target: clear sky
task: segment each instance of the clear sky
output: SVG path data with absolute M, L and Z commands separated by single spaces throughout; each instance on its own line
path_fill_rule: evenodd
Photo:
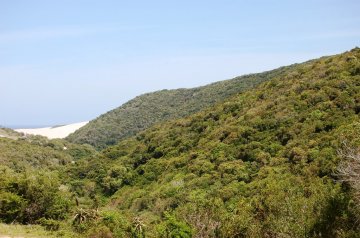
M 42 0 L 0 0 L 0 125 L 50 125 L 70 123 L 92 119 L 140 94 L 156 90 L 198 86 L 244 74 L 259 72 L 325 55 L 340 53 L 360 45 L 360 0 L 303 0 L 299 1 L 285 0 L 162 0 L 141 1 L 109 0 L 60 0 L 56 1 Z

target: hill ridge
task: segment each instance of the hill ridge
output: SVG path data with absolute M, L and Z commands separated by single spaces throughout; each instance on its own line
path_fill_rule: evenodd
M 148 128 L 153 125 L 169 120 L 180 118 L 193 114 L 224 100 L 231 96 L 254 87 L 285 72 L 295 68 L 300 64 L 296 63 L 288 66 L 283 66 L 273 70 L 270 70 L 259 73 L 248 74 L 230 79 L 211 83 L 207 85 L 191 88 L 165 89 L 142 94 L 116 108 L 105 113 L 92 120 L 86 125 L 68 136 L 66 139 L 73 143 L 77 143 L 81 144 L 85 143 L 90 144 L 99 149 L 115 144 L 120 140 L 132 136 L 141 131 Z M 314 60 L 308 60 L 302 64 L 310 63 Z

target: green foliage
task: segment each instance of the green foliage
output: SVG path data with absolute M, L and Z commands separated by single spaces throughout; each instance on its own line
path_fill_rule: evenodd
M 26 224 L 40 224 L 49 230 L 73 229 L 78 237 L 293 237 L 357 237 L 360 233 L 357 201 L 354 197 L 354 185 L 346 181 L 340 181 L 337 172 L 345 157 L 358 150 L 360 130 L 359 122 L 360 82 L 360 50 L 357 48 L 343 54 L 323 58 L 261 74 L 239 78 L 240 85 L 248 79 L 258 83 L 257 78 L 266 81 L 252 89 L 233 96 L 225 101 L 188 117 L 158 124 L 98 153 L 88 146 L 77 145 L 61 140 L 48 140 L 42 137 L 31 137 L 20 140 L 0 139 L 1 162 L 0 175 L 0 221 L 9 223 L 13 221 Z M 185 94 L 192 90 L 167 91 L 145 95 L 123 106 L 134 111 L 128 115 L 139 128 L 134 130 L 125 123 L 116 123 L 126 126 L 125 133 L 118 137 L 114 128 L 99 131 L 113 130 L 115 134 L 104 133 L 103 140 L 95 136 L 93 142 L 99 147 L 112 143 L 154 123 L 166 119 L 173 111 L 163 110 L 162 105 L 173 105 L 175 110 L 186 114 L 174 114 L 174 118 L 189 114 L 187 100 L 195 112 L 209 104 L 208 98 L 213 98 L 213 103 L 221 101 L 218 95 L 232 95 L 239 91 L 233 80 L 196 89 L 182 101 L 180 94 Z M 156 111 L 146 111 L 150 116 L 139 117 L 139 112 L 144 113 L 141 104 Z M 351 152 L 340 155 L 345 141 Z M 171 101 L 174 97 L 160 97 L 164 94 L 174 94 L 179 101 Z M 154 96 L 156 100 L 141 101 Z M 211 86 L 217 96 L 208 91 Z M 199 94 L 203 100 L 198 104 Z M 115 141 L 107 141 L 111 136 Z
M 51 231 L 55 231 L 59 230 L 60 226 L 60 222 L 52 219 L 47 219 L 43 217 L 41 218 L 36 222 L 39 224 L 44 227 L 46 228 L 44 229 Z
M 105 226 L 96 226 L 89 231 L 89 235 L 86 237 L 93 238 L 112 238 L 114 237 L 109 228 Z
M 63 166 L 77 160 L 94 155 L 97 153 L 94 148 L 89 145 L 83 145 L 73 144 L 61 139 L 56 139 L 50 140 L 45 137 L 39 136 L 29 136 L 16 139 L 0 138 L 0 160 L 1 164 L 9 167 L 17 171 L 21 171 L 29 169 L 58 169 Z
M 118 211 L 110 210 L 105 210 L 101 212 L 101 223 L 108 227 L 111 232 L 113 233 L 114 237 L 126 237 L 126 231 L 129 226 L 128 222 L 125 217 L 121 215 Z
M 25 205 L 26 205 L 24 200 L 18 195 L 4 191 L 0 193 L 0 217 L 1 221 L 6 223 L 10 223 L 16 220 L 21 214 L 23 210 Z
M 125 237 L 130 237 L 131 233 L 131 226 L 127 219 L 117 211 L 105 209 L 102 211 L 95 209 L 88 209 L 78 208 L 75 213 L 72 224 L 74 230 L 81 234 L 87 234 L 87 237 L 114 237 L 118 238 Z
M 86 125 L 67 137 L 70 142 L 81 144 L 90 144 L 98 149 L 102 149 L 115 144 L 122 139 L 135 135 L 135 134 L 156 124 L 170 120 L 179 118 L 193 114 L 218 103 L 233 95 L 250 89 L 263 82 L 289 71 L 293 66 L 288 67 L 284 67 L 271 71 L 258 74 L 247 75 L 229 80 L 219 82 L 196 88 L 188 89 L 164 90 L 146 94 L 139 96 L 117 108 L 106 113 L 91 121 Z
M 73 169 L 82 173 L 83 177 L 76 177 L 76 172 L 72 172 L 76 179 L 96 181 L 96 187 L 106 196 L 111 196 L 111 200 L 122 213 L 141 217 L 142 224 L 146 224 L 146 236 L 155 237 L 178 234 L 189 229 L 193 237 L 348 237 L 358 232 L 356 213 L 348 186 L 337 182 L 334 175 L 341 159 L 337 152 L 341 145 L 344 135 L 350 140 L 360 134 L 359 127 L 353 126 L 359 122 L 358 98 L 360 94 L 360 76 L 354 68 L 359 66 L 360 50 L 356 49 L 343 54 L 311 61 L 291 67 L 253 89 L 237 95 L 213 107 L 189 117 L 156 125 L 132 138 L 120 141 L 117 145 L 103 150 L 99 156 L 77 164 Z M 145 236 L 141 233 L 133 229 L 133 234 Z
M 0 180 L 0 196 L 0 219 L 5 222 L 18 222 L 27 224 L 28 223 L 35 223 L 41 218 L 58 220 L 65 219 L 70 210 L 70 195 L 65 192 L 59 190 L 60 184 L 57 174 L 53 172 L 45 172 L 41 171 L 35 172 L 26 171 L 22 173 L 16 173 L 9 168 L 3 167 L 2 169 L 3 179 Z
M 73 204 L 71 196 L 69 192 L 69 185 L 65 185 L 67 181 L 68 177 L 63 171 L 65 165 L 69 165 L 73 162 L 86 156 L 89 157 L 96 153 L 94 149 L 87 145 L 75 145 L 63 140 L 50 140 L 44 137 L 38 136 L 30 136 L 17 139 L 0 138 L 0 161 L 2 165 L 0 168 L 0 198 L 0 221 L 8 223 L 16 222 L 26 224 L 40 224 L 49 230 L 57 230 L 60 226 L 59 221 L 67 219 Z M 57 172 L 50 172 L 50 170 L 57 170 Z
M 172 215 L 165 211 L 164 215 L 164 219 L 163 223 L 158 226 L 158 230 L 160 237 L 169 238 L 191 238 L 192 236 L 192 231 L 188 224 L 185 223 L 176 219 L 176 217 Z
M 54 169 L 60 166 L 65 164 L 70 163 L 73 158 L 68 154 L 62 151 L 55 150 L 51 148 L 40 145 L 32 144 L 27 141 L 21 140 L 15 140 L 4 138 L 0 138 L 0 161 L 2 165 L 5 165 L 17 171 L 22 171 L 28 168 L 37 169 L 43 168 L 50 169 Z
M 72 223 L 74 228 L 79 232 L 83 232 L 89 229 L 99 218 L 99 213 L 97 209 L 88 209 L 78 208 L 76 211 L 74 216 L 73 217 L 73 221 Z

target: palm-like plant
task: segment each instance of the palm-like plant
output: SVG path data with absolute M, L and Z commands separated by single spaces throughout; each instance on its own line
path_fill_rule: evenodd
M 142 218 L 136 217 L 133 219 L 132 226 L 133 224 L 132 235 L 135 238 L 144 238 L 145 236 L 145 232 L 144 227 L 145 229 L 145 225 L 141 219 Z
M 98 209 L 88 209 L 78 208 L 73 218 L 73 224 L 82 224 L 87 221 L 91 220 L 95 220 L 98 219 L 99 215 Z

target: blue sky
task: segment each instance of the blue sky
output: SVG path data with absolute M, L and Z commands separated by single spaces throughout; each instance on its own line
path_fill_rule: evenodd
M 360 45 L 360 1 L 340 0 L 285 1 L 257 0 L 239 0 L 159 1 L 83 0 L 40 1 L 0 0 L 0 125 L 45 125 L 64 124 L 92 119 L 140 94 L 165 88 L 194 87 L 248 73 L 259 72 L 325 55 L 340 53 Z

